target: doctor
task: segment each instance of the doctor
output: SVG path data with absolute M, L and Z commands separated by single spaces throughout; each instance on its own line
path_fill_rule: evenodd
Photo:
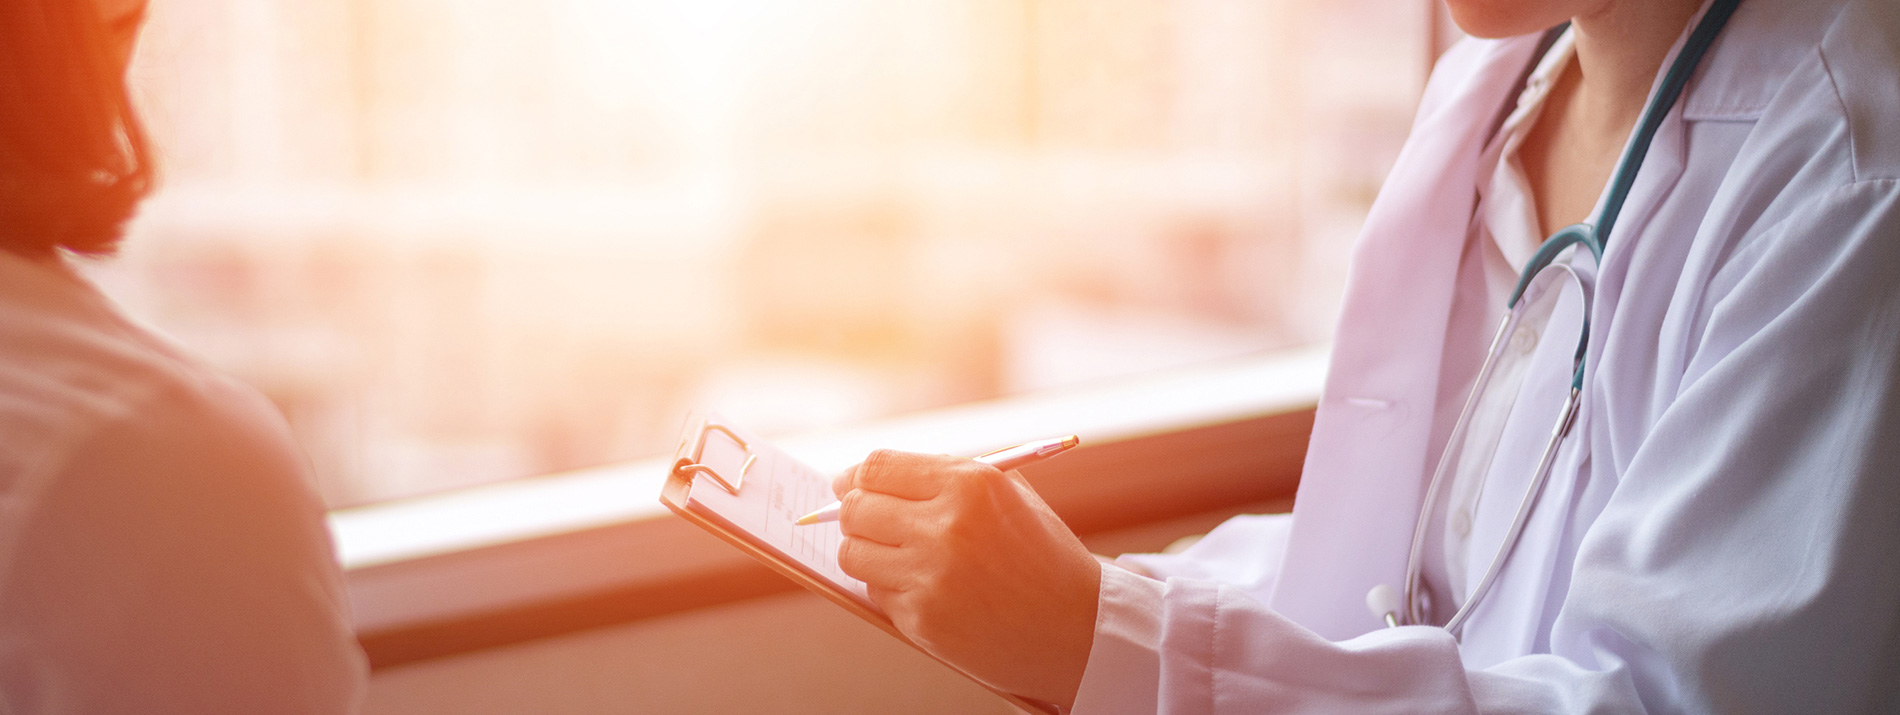
M 1900 708 L 1900 206 L 1900 3 L 1884 0 L 1506 0 L 1449 0 L 1455 20 L 1473 36 L 1439 61 L 1408 142 L 1363 230 L 1294 514 L 1232 519 L 1181 556 L 1131 555 L 1102 567 L 1017 475 L 951 458 L 881 451 L 839 477 L 844 567 L 917 643 L 999 687 L 1083 713 L 1432 712 L 1892 712 Z M 1626 198 L 1611 185 L 1643 115 L 1705 25 L 1716 33 L 1674 102 L 1664 102 Z M 1580 241 L 1554 256 L 1537 253 L 1543 239 L 1576 222 L 1603 223 L 1600 261 Z M 1545 305 L 1541 334 L 1492 340 L 1508 305 Z M 1561 278 L 1549 292 L 1515 295 L 1520 270 L 1548 259 Z M 1573 365 L 1579 365 L 1576 411 L 1561 439 L 1551 436 Z

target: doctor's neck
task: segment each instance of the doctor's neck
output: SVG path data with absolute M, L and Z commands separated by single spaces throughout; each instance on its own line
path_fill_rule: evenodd
M 1596 109 L 1593 117 L 1575 117 L 1604 128 L 1632 126 L 1645 105 L 1654 80 L 1668 52 L 1701 5 L 1701 0 L 1601 0 L 1583 3 L 1571 19 L 1576 51 L 1576 91 L 1582 105 Z

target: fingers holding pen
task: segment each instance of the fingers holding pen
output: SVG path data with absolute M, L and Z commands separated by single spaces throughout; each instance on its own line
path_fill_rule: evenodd
M 901 591 L 932 579 L 945 557 L 940 543 L 961 508 L 967 508 L 966 500 L 950 497 L 968 492 L 967 483 L 996 477 L 999 473 L 991 467 L 952 457 L 880 450 L 839 477 L 834 485 L 843 491 L 838 523 L 846 538 L 840 550 L 840 565 L 847 574 L 878 587 Z
M 922 516 L 919 502 L 864 489 L 852 489 L 841 498 L 840 523 L 844 535 L 868 540 L 890 546 L 902 546 L 911 540 Z
M 1047 455 L 1044 444 L 1032 443 L 974 460 L 881 450 L 838 476 L 832 484 L 842 503 L 836 513 L 844 536 L 838 554 L 840 569 L 865 583 L 869 597 L 913 643 L 1006 690 L 1054 702 L 1072 698 L 1089 654 L 1102 568 L 1014 467 Z M 1072 436 L 1063 441 L 1063 450 L 1074 445 Z
M 839 567 L 847 574 L 864 582 L 872 593 L 873 601 L 883 607 L 883 603 L 877 592 L 903 592 L 915 582 L 914 555 L 906 553 L 904 549 L 864 538 L 846 535 L 841 542 L 838 555 Z
M 853 489 L 864 489 L 916 501 L 931 500 L 962 483 L 972 479 L 980 479 L 999 474 L 994 468 L 966 458 L 885 450 L 880 450 L 870 454 L 863 462 L 847 470 L 834 481 L 833 490 L 840 495 Z

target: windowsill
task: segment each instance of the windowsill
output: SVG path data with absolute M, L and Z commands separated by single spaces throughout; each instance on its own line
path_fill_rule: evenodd
M 664 457 L 337 511 L 330 518 L 361 638 L 374 666 L 383 667 L 598 627 L 789 590 L 796 586 L 667 512 L 657 501 L 667 466 Z M 1226 364 L 1081 388 L 971 404 L 775 441 L 781 448 L 822 471 L 842 470 L 876 447 L 968 455 L 1058 433 L 1081 434 L 1084 445 L 1067 456 L 1024 470 L 1050 505 L 1092 545 L 1139 544 L 1143 527 L 1184 521 L 1197 524 L 1246 506 L 1292 497 L 1325 370 L 1327 346 L 1314 346 Z

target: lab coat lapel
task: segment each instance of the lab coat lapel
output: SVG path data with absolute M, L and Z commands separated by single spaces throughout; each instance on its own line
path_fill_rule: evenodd
M 1331 640 L 1353 637 L 1382 625 L 1364 606 L 1367 591 L 1381 582 L 1399 587 L 1429 467 L 1432 412 L 1458 262 L 1472 216 L 1478 160 L 1489 124 L 1537 45 L 1537 35 L 1492 42 L 1467 42 L 1446 55 L 1437 76 L 1455 78 L 1429 86 L 1414 129 L 1368 218 L 1355 252 L 1328 376 L 1297 497 L 1297 514 L 1271 605 L 1280 612 Z M 1444 186 L 1469 186 L 1469 192 L 1447 192 Z M 1445 195 L 1469 196 L 1465 201 L 1442 201 Z

